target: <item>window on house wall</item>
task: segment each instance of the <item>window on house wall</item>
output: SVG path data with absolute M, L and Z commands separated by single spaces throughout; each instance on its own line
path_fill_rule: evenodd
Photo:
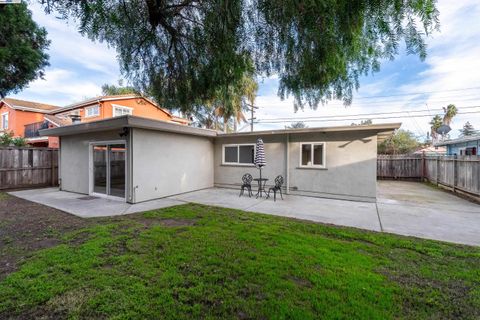
M 85 117 L 95 117 L 100 115 L 100 106 L 98 105 L 94 105 L 96 106 L 93 106 L 85 108 Z
M 8 129 L 9 123 L 9 116 L 8 112 L 6 112 L 1 114 L 1 129 Z
M 255 144 L 230 144 L 228 145 L 223 145 L 223 164 L 249 165 L 251 165 L 254 163 L 255 151 Z
M 74 110 L 73 110 L 57 114 L 57 116 L 67 118 L 71 115 L 76 115 L 80 116 L 80 110 L 78 109 Z
M 325 168 L 325 161 L 326 157 L 325 150 L 325 142 L 315 142 L 313 143 L 301 143 L 300 154 L 300 166 L 303 167 L 321 168 Z
M 113 115 L 114 117 L 126 115 L 132 115 L 133 111 L 133 108 L 123 106 L 115 105 L 113 107 Z

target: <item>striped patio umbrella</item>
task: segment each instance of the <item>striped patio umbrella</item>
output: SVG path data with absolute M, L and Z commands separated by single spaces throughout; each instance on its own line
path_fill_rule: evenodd
M 263 140 L 260 138 L 258 138 L 256 144 L 256 151 L 254 163 L 256 167 L 258 167 L 260 171 L 260 179 L 262 178 L 261 173 L 262 167 L 266 166 L 265 153 Z

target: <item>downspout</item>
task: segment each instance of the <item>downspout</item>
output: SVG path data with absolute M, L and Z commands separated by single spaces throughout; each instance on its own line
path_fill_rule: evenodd
M 290 169 L 289 144 L 289 133 L 287 133 L 286 136 L 286 194 L 289 194 L 290 186 Z
M 61 192 L 62 188 L 62 183 L 61 166 L 61 150 L 62 152 L 61 143 L 61 136 L 58 136 L 58 154 L 57 152 L 58 157 L 57 162 L 58 162 L 57 166 L 58 174 L 57 172 L 58 178 L 57 176 L 58 180 L 59 189 Z
M 128 164 L 127 162 L 128 170 L 128 189 L 129 187 L 128 197 L 129 203 L 135 203 L 135 188 L 133 185 L 133 135 L 134 131 L 133 128 L 129 128 L 128 140 Z

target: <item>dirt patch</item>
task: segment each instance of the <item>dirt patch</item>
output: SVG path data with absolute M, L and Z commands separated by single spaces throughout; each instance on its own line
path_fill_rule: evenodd
M 91 289 L 80 289 L 69 291 L 54 297 L 41 306 L 25 311 L 14 317 L 17 319 L 40 319 L 44 320 L 49 319 L 59 319 L 74 318 L 81 315 L 84 316 L 82 313 L 86 303 L 97 293 Z M 86 318 L 97 319 L 102 319 L 106 317 L 100 314 L 90 314 L 85 316 Z
M 299 288 L 300 287 L 312 288 L 313 286 L 312 282 L 307 279 L 297 277 L 293 276 L 292 276 L 288 278 L 290 279 L 289 280 L 296 284 Z
M 134 221 L 143 225 L 145 229 L 147 229 L 153 226 L 158 225 L 164 226 L 167 227 L 181 227 L 192 226 L 196 224 L 197 220 L 198 219 L 193 219 L 171 218 L 162 218 L 164 219 L 153 217 L 154 218 L 136 217 L 132 216 L 134 217 L 132 217 Z
M 16 270 L 20 262 L 37 250 L 48 248 L 57 245 L 63 241 L 61 239 L 63 234 L 85 227 L 92 223 L 91 221 L 77 217 L 55 209 L 12 196 L 3 194 L 0 204 L 0 280 L 10 273 Z
M 480 310 L 476 309 L 471 301 L 470 292 L 472 288 L 462 281 L 457 280 L 443 281 L 428 279 L 408 273 L 399 272 L 395 274 L 391 272 L 385 272 L 389 279 L 399 284 L 405 290 L 412 292 L 411 298 L 407 298 L 402 302 L 404 311 L 406 311 L 406 316 L 414 318 L 415 316 L 408 313 L 408 310 L 413 310 L 417 309 L 415 305 L 420 299 L 424 308 L 429 309 L 433 318 L 446 318 L 459 319 L 476 318 L 480 317 Z
M 196 221 L 196 219 L 163 219 L 158 222 L 161 224 L 161 225 L 169 227 L 178 227 L 191 226 L 195 225 Z

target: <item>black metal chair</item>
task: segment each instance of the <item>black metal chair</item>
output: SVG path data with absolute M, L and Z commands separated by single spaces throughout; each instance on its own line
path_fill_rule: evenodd
M 240 194 L 239 197 L 240 197 L 244 194 L 244 190 L 247 189 L 249 197 L 251 197 L 253 194 L 251 188 L 251 183 L 253 179 L 252 175 L 248 173 L 247 173 L 243 175 L 242 180 L 243 185 L 242 183 Z
M 281 198 L 283 201 L 282 190 L 283 189 L 281 189 L 284 182 L 284 178 L 280 175 L 278 175 L 275 179 L 275 183 L 274 187 L 269 188 L 269 190 L 266 198 L 268 199 L 270 196 L 270 191 L 273 191 L 274 193 L 274 201 L 276 201 L 276 192 L 279 191 Z

